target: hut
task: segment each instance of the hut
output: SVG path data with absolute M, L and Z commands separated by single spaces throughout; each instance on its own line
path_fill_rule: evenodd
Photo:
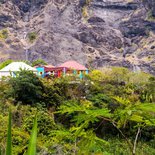
M 29 70 L 35 72 L 33 73 L 37 73 L 37 70 L 34 68 L 30 66 L 23 62 L 13 62 L 11 63 L 2 69 L 0 71 L 0 78 L 4 76 L 7 77 L 5 76 L 10 76 L 15 77 L 16 76 L 16 72 L 20 71 L 21 70 Z

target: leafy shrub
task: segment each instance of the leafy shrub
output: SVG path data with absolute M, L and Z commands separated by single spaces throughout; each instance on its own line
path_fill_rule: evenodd
M 32 32 L 28 33 L 28 38 L 31 43 L 33 43 L 37 38 L 37 33 L 35 32 Z
M 32 62 L 32 66 L 43 65 L 47 65 L 47 63 L 42 59 L 38 59 Z
M 26 70 L 22 70 L 18 72 L 17 72 L 15 77 L 10 78 L 9 83 L 11 86 L 11 91 L 10 89 L 8 93 L 10 94 L 10 96 L 14 98 L 16 102 L 20 101 L 24 104 L 33 104 L 38 102 L 42 99 L 42 95 L 43 85 L 39 78 L 33 72 Z
M 59 79 L 49 80 L 43 80 L 44 86 L 44 91 L 43 96 L 45 104 L 46 102 L 47 107 L 58 107 L 66 98 L 67 100 L 68 95 L 67 94 L 68 90 L 67 90 L 69 85 L 68 80 L 64 78 L 57 78 Z

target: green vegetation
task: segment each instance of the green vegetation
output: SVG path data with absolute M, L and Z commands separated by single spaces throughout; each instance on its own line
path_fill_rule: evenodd
M 36 155 L 36 149 L 37 133 L 37 117 L 35 117 L 32 131 L 31 138 L 29 144 L 27 155 Z M 6 155 L 12 155 L 12 128 L 11 130 L 12 126 L 12 122 L 11 124 L 12 120 L 12 116 L 11 111 L 10 109 L 9 112 L 8 127 L 7 142 L 6 153 Z M 1 151 L 0 149 L 0 154 L 2 154 Z
M 11 120 L 12 122 L 12 118 L 11 109 L 9 112 L 9 116 L 8 127 L 7 140 L 7 146 L 6 151 L 6 155 L 12 155 L 12 138 L 11 129 L 12 125 Z
M 86 6 L 85 5 L 82 9 L 82 16 L 85 18 L 89 17 L 88 16 L 88 7 Z
M 0 39 L 7 39 L 8 37 L 8 30 L 6 29 L 4 29 L 0 31 Z
M 9 96 L 13 98 L 14 98 L 14 102 L 19 102 L 19 101 L 23 103 L 23 104 L 26 103 L 32 104 L 37 102 L 40 101 L 43 87 L 43 85 L 42 83 L 37 76 L 32 73 L 34 72 L 30 72 L 26 70 L 24 70 L 22 71 L 17 73 L 16 76 L 16 77 L 10 79 L 9 83 L 10 87 L 10 89 L 8 93 L 8 97 Z
M 37 33 L 35 32 L 32 32 L 28 33 L 28 38 L 31 43 L 33 43 L 37 38 Z
M 66 154 L 70 155 L 75 154 L 83 155 L 88 155 L 92 154 L 97 155 L 101 154 L 110 155 L 154 155 L 155 149 L 155 97 L 155 77 L 144 73 L 134 73 L 125 68 L 114 67 L 100 70 L 94 70 L 81 81 L 72 81 L 69 77 L 53 79 L 44 79 L 36 77 L 32 72 L 26 71 L 22 71 L 18 73 L 16 78 L 12 78 L 1 81 L 0 90 L 0 146 L 2 149 L 2 155 L 6 149 L 6 139 L 8 116 L 8 109 L 12 108 L 12 154 L 18 155 L 22 154 L 26 155 L 28 153 L 32 155 L 35 154 Z
M 88 9 L 89 6 L 92 0 L 85 0 L 84 4 L 82 8 L 82 15 L 85 19 L 86 18 L 89 16 Z
M 1 69 L 13 62 L 13 60 L 9 59 L 1 63 L 0 64 L 0 69 Z
M 31 138 L 29 144 L 28 151 L 27 155 L 36 155 L 36 149 L 37 135 L 37 118 L 35 115 L 34 123 L 32 131 Z
M 47 65 L 47 63 L 42 59 L 38 59 L 32 62 L 32 66 L 43 65 Z

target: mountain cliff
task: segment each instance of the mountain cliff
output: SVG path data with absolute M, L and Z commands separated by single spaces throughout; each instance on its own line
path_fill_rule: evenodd
M 55 65 L 59 64 L 67 60 L 73 59 L 79 62 L 93 67 L 112 66 L 124 66 L 137 71 L 141 70 L 155 74 L 155 2 L 152 0 L 0 0 L 0 61 L 2 61 L 9 58 L 17 60 L 26 59 L 30 61 L 40 58 L 44 59 L 49 63 Z

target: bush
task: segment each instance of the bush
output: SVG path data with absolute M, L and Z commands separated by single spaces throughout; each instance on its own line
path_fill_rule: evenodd
M 37 33 L 35 32 L 32 32 L 28 33 L 28 38 L 31 43 L 33 43 L 37 38 Z
M 68 85 L 69 87 L 67 79 L 61 78 L 59 79 L 54 79 L 53 81 L 51 80 L 43 80 L 44 86 L 44 93 L 43 95 L 44 99 L 45 104 L 46 102 L 47 107 L 58 107 L 66 98 L 67 100 Z
M 14 98 L 16 102 L 22 101 L 21 102 L 24 104 L 33 104 L 41 101 L 42 97 L 43 85 L 39 78 L 33 72 L 26 70 L 21 70 L 21 71 L 16 73 L 16 77 L 14 77 L 10 78 L 9 83 L 11 86 L 11 90 L 9 92 L 10 96 Z
M 32 62 L 32 66 L 43 65 L 47 65 L 47 63 L 42 59 L 38 59 Z

